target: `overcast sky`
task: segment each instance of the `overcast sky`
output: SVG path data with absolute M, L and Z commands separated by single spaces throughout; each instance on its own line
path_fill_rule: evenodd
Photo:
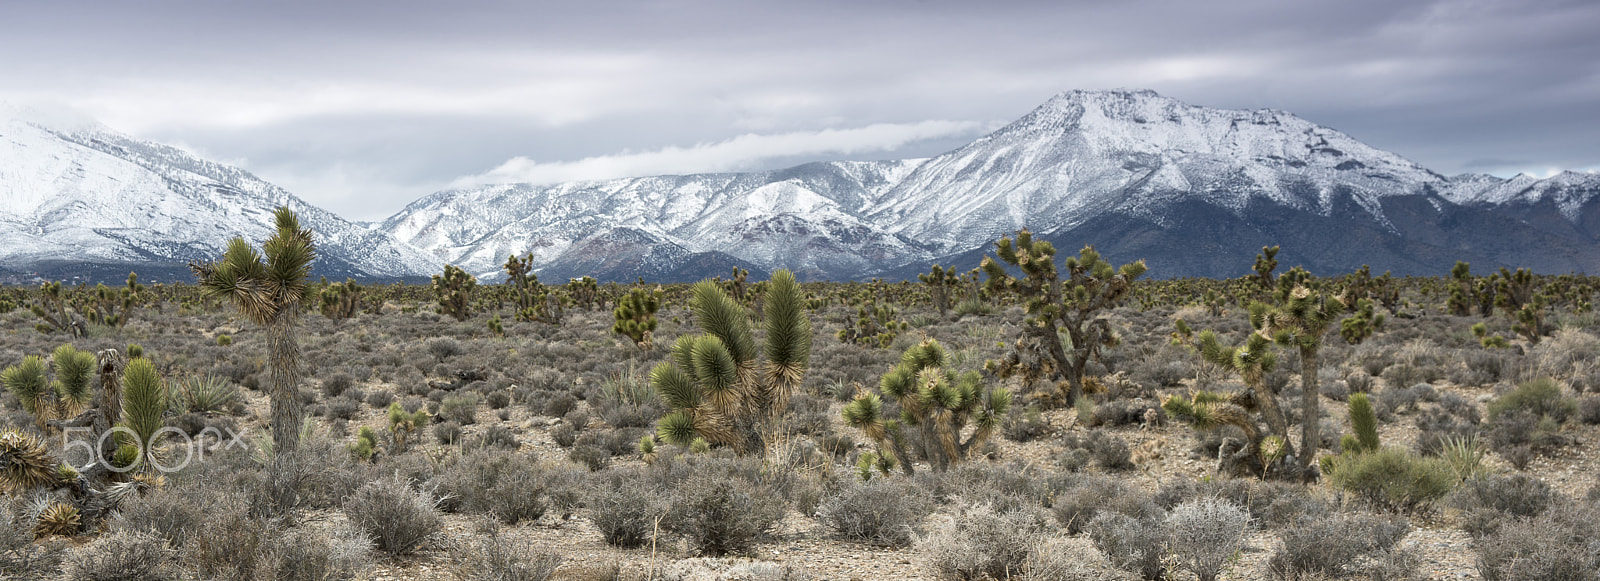
M 380 220 L 416 198 L 447 187 L 490 181 L 541 181 L 772 168 L 811 160 L 922 157 L 946 151 L 1029 111 L 1056 93 L 1073 89 L 1148 88 L 1190 103 L 1222 108 L 1280 108 L 1446 173 L 1547 174 L 1560 169 L 1600 170 L 1600 2 L 1486 1 L 1253 0 L 1072 2 L 784 1 L 377 2 L 28 2 L 0 0 L 0 101 L 72 108 L 135 136 L 181 146 L 214 160 L 240 165 L 322 207 L 357 220 Z

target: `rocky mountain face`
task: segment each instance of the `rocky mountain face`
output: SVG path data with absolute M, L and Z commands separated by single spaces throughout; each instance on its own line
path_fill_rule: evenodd
M 314 206 L 238 168 L 207 161 L 173 147 L 137 140 L 91 123 L 46 121 L 34 112 L 0 105 L 0 228 L 0 267 L 10 274 L 33 273 L 49 278 L 79 277 L 89 280 L 121 280 L 133 269 L 146 281 L 190 281 L 187 261 L 217 259 L 235 235 L 257 243 L 271 235 L 274 208 L 287 204 L 314 233 L 320 256 L 313 273 L 335 278 L 389 279 L 422 277 L 440 271 L 444 262 L 382 231 L 364 228 Z
M 210 162 L 175 148 L 129 138 L 92 123 L 47 121 L 24 110 L 0 109 L 0 276 L 119 280 L 134 269 L 147 279 L 188 280 L 186 262 L 216 258 L 233 235 L 258 242 L 270 234 L 271 210 L 287 203 L 316 234 L 321 256 L 315 271 L 330 278 L 415 279 L 439 272 L 447 261 L 494 281 L 507 257 L 531 252 L 540 275 L 554 281 L 586 275 L 608 280 L 693 281 L 743 267 L 759 278 L 785 267 L 808 279 L 909 278 L 935 262 L 970 269 L 999 237 L 1027 227 L 1065 253 L 1090 244 L 1115 261 L 1147 259 L 1153 277 L 1245 275 L 1260 246 L 1281 245 L 1280 262 L 1331 275 L 1367 265 L 1399 274 L 1442 274 L 1458 259 L 1480 269 L 1522 265 L 1541 272 L 1600 271 L 1600 173 L 1567 172 L 1547 178 L 1470 175 L 1447 177 L 1280 110 L 1235 111 L 1192 106 L 1148 91 L 1072 91 L 1057 96 L 1022 118 L 961 148 L 930 159 L 812 163 L 775 171 L 647 177 L 547 185 L 507 184 L 440 192 L 421 198 L 379 225 L 351 223 L 232 166 Z
M 1547 179 L 1470 175 L 1448 178 L 1398 156 L 1279 110 L 1235 111 L 1192 106 L 1148 91 L 1072 91 L 1055 97 L 1026 116 L 957 150 L 926 160 L 815 163 L 769 172 L 667 176 L 547 185 L 510 184 L 441 192 L 417 201 L 383 223 L 380 229 L 480 275 L 493 275 L 507 256 L 532 251 L 539 266 L 559 277 L 588 274 L 611 279 L 698 279 L 742 264 L 756 272 L 788 267 L 811 279 L 902 278 L 925 270 L 931 262 L 973 267 L 994 240 L 1025 226 L 1067 253 L 1089 243 L 1114 260 L 1147 259 L 1153 276 L 1237 276 L 1247 272 L 1255 253 L 1264 245 L 1282 245 L 1280 261 L 1329 275 L 1368 265 L 1400 274 L 1442 274 L 1458 259 L 1478 267 L 1529 266 L 1543 272 L 1600 271 L 1600 212 L 1595 201 L 1600 174 L 1567 172 Z

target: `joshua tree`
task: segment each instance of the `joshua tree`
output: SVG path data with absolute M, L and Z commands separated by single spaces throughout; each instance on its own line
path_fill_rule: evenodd
M 942 317 L 946 315 L 952 306 L 952 294 L 960 280 L 954 268 L 945 271 L 940 265 L 934 264 L 930 273 L 919 274 L 918 278 L 929 287 L 932 301 Z
M 439 313 L 449 315 L 461 322 L 472 316 L 472 304 L 476 289 L 477 282 L 475 277 L 454 265 L 445 265 L 443 275 L 432 275 L 431 289 L 437 301 Z
M 279 453 L 290 453 L 297 449 L 304 410 L 298 398 L 299 371 L 298 318 L 308 288 L 307 279 L 312 261 L 316 258 L 311 231 L 302 228 L 295 214 L 288 207 L 279 207 L 275 213 L 276 231 L 263 244 L 260 253 L 242 238 L 234 238 L 222 259 L 211 263 L 190 263 L 201 290 L 206 296 L 221 296 L 231 301 L 241 314 L 267 330 L 271 383 L 270 395 L 274 449 Z
M 698 438 L 727 445 L 741 452 L 749 452 L 786 409 L 790 394 L 801 384 L 810 361 L 811 326 L 804 309 L 805 299 L 793 274 L 785 269 L 773 273 L 771 290 L 765 300 L 765 360 L 760 362 L 747 311 L 712 280 L 693 285 L 691 305 L 702 334 L 681 336 L 673 346 L 671 360 L 657 365 L 651 372 L 649 380 L 672 410 L 658 422 L 658 436 L 670 443 L 686 447 Z
M 38 302 L 30 305 L 30 311 L 45 322 L 36 325 L 36 330 L 42 333 L 49 333 L 55 331 L 69 331 L 72 337 L 81 338 L 87 336 L 87 328 L 83 320 L 68 310 L 60 281 L 41 284 Z
M 899 365 L 881 378 L 879 391 L 898 403 L 901 412 L 899 421 L 884 419 L 881 396 L 877 393 L 863 393 L 845 407 L 842 414 L 846 423 L 863 431 L 883 449 L 888 445 L 907 474 L 912 474 L 911 462 L 905 453 L 902 425 L 919 427 L 924 451 L 935 470 L 944 471 L 964 460 L 969 450 L 985 443 L 1009 408 L 1012 394 L 1004 388 L 986 389 L 978 372 L 970 371 L 958 376 L 949 366 L 948 355 L 936 340 L 929 339 L 906 350 Z M 963 442 L 959 436 L 969 421 L 976 427 Z
M 1273 308 L 1251 308 L 1252 323 L 1260 335 L 1271 337 L 1281 345 L 1292 346 L 1298 350 L 1302 367 L 1300 372 L 1302 391 L 1301 454 L 1297 457 L 1299 469 L 1308 468 L 1320 442 L 1318 431 L 1320 411 L 1320 394 L 1317 383 L 1320 362 L 1319 355 L 1323 338 L 1345 308 L 1345 304 L 1338 298 L 1315 293 L 1302 284 L 1309 274 L 1297 267 L 1280 279 L 1279 303 Z M 1264 405 L 1263 410 L 1276 407 L 1274 397 L 1268 389 L 1259 394 L 1272 405 Z M 1362 300 L 1367 303 L 1367 313 L 1371 313 L 1370 301 Z M 1287 438 L 1287 433 L 1278 433 Z
M 341 320 L 355 316 L 361 310 L 363 289 L 352 279 L 347 278 L 345 282 L 326 285 L 319 293 L 320 310 L 321 314 L 330 319 Z
M 0 380 L 11 393 L 16 396 L 25 410 L 34 415 L 39 428 L 44 429 L 50 421 L 70 418 L 91 402 L 93 394 L 90 385 L 96 366 L 94 354 L 79 351 L 68 343 L 57 348 L 50 357 L 55 379 L 47 378 L 45 361 L 36 356 L 27 356 L 20 365 L 6 368 L 0 375 Z
M 658 286 L 653 292 L 648 293 L 643 289 L 636 288 L 620 301 L 621 303 L 614 311 L 615 322 L 612 332 L 625 336 L 632 340 L 636 346 L 642 350 L 649 350 L 652 346 L 652 334 L 659 324 L 655 314 L 659 308 L 664 291 Z
M 1028 317 L 1025 326 L 1026 341 L 1032 343 L 1030 350 L 1043 351 L 1042 362 L 1055 378 L 1068 381 L 1067 403 L 1072 406 L 1082 394 L 1083 377 L 1089 361 L 1098 357 L 1101 347 L 1115 345 L 1118 339 L 1102 315 L 1130 295 L 1131 283 L 1147 270 L 1142 260 L 1114 268 L 1091 247 L 1082 248 L 1078 257 L 1068 257 L 1064 263 L 1068 280 L 1061 281 L 1053 261 L 1055 250 L 1049 242 L 1033 240 L 1029 230 L 1020 230 L 1015 241 L 1008 236 L 995 243 L 999 259 L 1021 269 L 1026 278 L 1016 280 L 998 263 L 988 256 L 982 263 L 992 289 L 1014 291 L 1025 300 Z M 1018 351 L 990 367 L 1004 377 L 1016 372 L 1021 364 L 1021 344 Z M 1066 332 L 1071 345 L 1071 356 L 1063 348 L 1060 332 Z
M 507 274 L 506 284 L 515 287 L 516 303 L 516 321 L 539 321 L 559 325 L 563 315 L 561 299 L 552 288 L 540 283 L 537 275 L 532 271 L 533 257 L 530 251 L 526 256 L 520 259 L 511 254 L 503 268 Z
M 1470 271 L 1469 263 L 1457 261 L 1451 271 L 1451 281 L 1448 288 L 1447 308 L 1454 316 L 1469 316 L 1476 301 L 1473 290 L 1473 281 Z
M 1257 255 L 1253 269 L 1257 273 L 1258 281 L 1262 288 L 1270 292 L 1277 285 L 1272 273 L 1279 263 L 1275 257 L 1279 250 L 1279 246 L 1264 247 L 1261 253 Z

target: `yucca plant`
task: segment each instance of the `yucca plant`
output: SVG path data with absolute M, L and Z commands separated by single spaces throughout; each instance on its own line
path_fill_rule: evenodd
M 132 431 L 137 442 L 122 442 L 124 446 L 133 446 L 140 453 L 134 463 L 146 465 L 155 449 L 157 432 L 163 425 L 163 413 L 167 407 L 167 388 L 148 358 L 140 358 L 129 362 L 123 374 L 123 386 L 122 425 Z
M 643 289 L 632 289 L 627 296 L 622 298 L 613 313 L 615 321 L 612 332 L 627 337 L 641 350 L 650 350 L 653 345 L 653 333 L 659 324 L 656 315 L 664 292 L 659 286 L 652 292 L 648 292 Z
M 210 263 L 191 263 L 190 267 L 198 279 L 198 286 L 205 297 L 226 297 L 246 317 L 267 330 L 271 381 L 270 396 L 274 448 L 280 453 L 289 453 L 298 448 L 300 427 L 305 413 L 298 394 L 299 370 L 298 318 L 307 293 L 310 265 L 317 258 L 311 232 L 302 228 L 295 214 L 287 207 L 279 207 L 275 213 L 276 229 L 259 252 L 242 238 L 233 238 L 222 260 Z
M 446 265 L 443 274 L 432 276 L 431 289 L 437 301 L 437 313 L 451 316 L 460 322 L 472 317 L 473 312 L 473 301 L 476 294 L 477 281 L 474 276 L 453 265 Z
M 79 351 L 69 343 L 57 348 L 50 357 L 55 379 L 47 378 L 45 361 L 36 356 L 27 356 L 20 365 L 9 367 L 0 373 L 0 381 L 17 398 L 25 410 L 33 414 L 40 429 L 46 428 L 49 420 L 69 418 L 74 415 L 92 400 L 91 377 L 98 366 L 93 354 Z
M 427 410 L 420 409 L 415 412 L 407 412 L 399 402 L 393 402 L 387 410 L 387 414 L 394 447 L 393 452 L 398 454 L 408 449 L 411 435 L 419 431 L 429 424 L 430 417 Z
M 786 409 L 791 393 L 800 385 L 808 368 L 811 342 L 811 326 L 805 311 L 805 299 L 793 274 L 785 269 L 773 273 L 771 289 L 764 301 L 765 315 L 765 361 L 760 360 L 747 311 L 714 281 L 702 281 L 693 286 L 691 304 L 701 334 L 681 336 L 673 346 L 671 359 L 656 366 L 650 373 L 650 382 L 672 410 L 658 422 L 658 435 L 668 443 L 688 447 L 696 438 L 729 446 L 742 453 L 751 451 L 764 436 L 763 427 L 772 427 Z
M 52 486 L 59 482 L 57 467 L 60 463 L 52 457 L 42 440 L 36 436 L 13 430 L 8 430 L 0 434 L 0 484 L 6 492 L 17 492 L 45 486 Z
M 80 513 L 77 508 L 68 503 L 57 501 L 50 504 L 39 513 L 36 526 L 34 532 L 36 537 L 42 538 L 50 536 L 75 536 L 80 530 Z
M 172 410 L 179 413 L 189 412 L 198 413 L 215 413 L 227 411 L 239 398 L 239 388 L 223 378 L 212 375 L 191 375 L 179 379 L 171 384 L 171 392 Z
M 878 392 L 898 403 L 901 413 L 898 422 L 884 418 L 881 396 L 873 393 L 861 394 L 841 412 L 846 423 L 861 430 L 881 448 L 890 448 L 908 475 L 913 471 L 904 451 L 902 426 L 909 425 L 919 428 L 923 448 L 934 470 L 944 471 L 965 460 L 969 451 L 986 441 L 1009 409 L 1012 394 L 1004 388 L 987 388 L 977 371 L 957 375 L 950 364 L 947 352 L 936 340 L 929 339 L 904 351 L 900 363 L 881 378 Z M 960 436 L 969 422 L 975 427 L 964 441 Z

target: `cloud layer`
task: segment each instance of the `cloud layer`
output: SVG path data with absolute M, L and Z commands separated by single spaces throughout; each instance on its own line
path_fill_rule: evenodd
M 519 155 L 486 173 L 457 179 L 450 185 L 460 188 L 493 183 L 551 183 L 608 179 L 637 176 L 742 171 L 760 167 L 762 162 L 799 156 L 847 156 L 861 153 L 895 151 L 911 143 L 945 137 L 974 135 L 986 126 L 976 121 L 935 121 L 906 124 L 876 124 L 858 128 L 792 132 L 776 134 L 746 134 L 714 143 L 703 143 L 688 147 L 667 147 L 646 152 L 623 152 L 618 154 L 588 157 L 573 161 L 539 162 Z
M 657 0 L 582 2 L 363 0 L 334 3 L 291 0 L 262 4 L 159 0 L 139 3 L 92 1 L 8 4 L 0 26 L 0 100 L 61 105 L 145 138 L 181 143 L 213 159 L 242 160 L 248 169 L 334 211 L 359 219 L 380 219 L 418 196 L 460 180 L 740 169 L 840 156 L 921 157 L 959 145 L 959 131 L 895 141 L 894 132 L 946 120 L 1011 120 L 1067 89 L 1145 88 L 1203 106 L 1285 109 L 1447 173 L 1600 165 L 1600 68 L 1600 3 L 1582 0 L 1483 0 L 1302 2 L 1274 0 L 1075 2 L 1002 0 L 980 3 L 928 0 L 778 2 L 742 0 Z M 744 141 L 788 151 L 741 155 Z

